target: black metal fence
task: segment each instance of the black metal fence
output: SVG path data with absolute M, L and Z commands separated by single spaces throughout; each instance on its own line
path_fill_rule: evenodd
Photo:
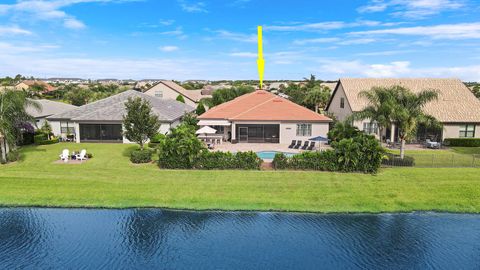
M 435 168 L 480 168 L 480 155 L 476 154 L 467 154 L 445 153 L 417 153 L 413 154 L 407 154 L 402 160 L 399 155 L 389 154 L 387 159 L 382 162 L 382 166 L 387 167 L 412 167 Z

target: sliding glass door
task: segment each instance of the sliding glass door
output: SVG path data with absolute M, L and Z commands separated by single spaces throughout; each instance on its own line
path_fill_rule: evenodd
M 114 142 L 123 142 L 122 129 L 122 124 L 80 124 L 80 141 L 85 142 L 91 141 Z

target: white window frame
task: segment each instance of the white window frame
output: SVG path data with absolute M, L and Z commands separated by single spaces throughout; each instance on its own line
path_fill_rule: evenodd
M 301 137 L 311 136 L 312 132 L 312 124 L 308 123 L 298 123 L 297 126 L 296 132 L 296 136 L 303 136 Z
M 159 98 L 163 98 L 163 91 L 161 90 L 155 90 L 154 95 L 154 96 Z
M 459 126 L 459 138 L 474 138 L 475 136 L 476 128 L 475 124 L 465 124 Z

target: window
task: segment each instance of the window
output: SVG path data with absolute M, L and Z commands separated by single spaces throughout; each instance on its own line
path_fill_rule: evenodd
M 340 108 L 344 108 L 345 106 L 345 100 L 342 96 L 342 98 L 340 98 Z
M 297 128 L 296 135 L 299 136 L 311 136 L 312 129 L 312 125 L 310 124 L 297 124 Z
M 159 90 L 157 91 L 155 91 L 155 97 L 163 98 L 163 91 Z
M 473 124 L 466 124 L 460 126 L 459 135 L 460 138 L 474 138 L 475 136 L 475 125 Z
M 363 125 L 363 131 L 368 134 L 377 134 L 378 132 L 378 127 L 377 123 L 364 122 Z
M 75 134 L 75 128 L 72 123 L 64 122 L 60 122 L 60 127 L 62 135 L 63 134 Z
M 224 131 L 225 127 L 223 126 L 212 126 L 212 129 L 213 127 L 216 131 L 216 134 L 224 134 Z

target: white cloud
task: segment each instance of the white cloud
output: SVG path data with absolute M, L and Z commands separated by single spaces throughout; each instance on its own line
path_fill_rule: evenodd
M 368 52 L 358 53 L 355 55 L 362 56 L 388 56 L 402 54 L 413 52 L 415 51 L 411 50 L 390 50 L 388 51 L 382 51 Z
M 387 26 L 392 26 L 396 25 L 401 24 L 401 22 L 385 23 L 377 21 L 365 20 L 360 20 L 355 22 L 333 21 L 329 21 L 313 23 L 298 23 L 283 25 L 275 25 L 265 26 L 264 29 L 270 31 L 284 31 L 289 32 L 300 31 L 304 31 L 308 32 L 335 30 L 339 29 L 359 27 L 364 27 Z
M 313 44 L 322 43 L 335 43 L 341 40 L 339 39 L 341 38 L 333 37 L 326 37 L 324 38 L 305 39 L 303 39 L 294 41 L 294 44 L 299 45 Z
M 392 15 L 411 19 L 421 19 L 441 13 L 441 12 L 453 10 L 465 7 L 465 0 L 371 0 L 369 4 L 360 7 L 356 10 L 361 13 L 366 13 L 381 12 L 390 8 L 393 10 Z
M 194 13 L 207 13 L 208 11 L 206 8 L 206 4 L 203 2 L 188 2 L 185 0 L 178 0 L 178 2 L 183 10 L 187 12 Z
M 376 39 L 370 38 L 347 39 L 343 39 L 343 40 L 337 37 L 327 37 L 323 38 L 305 39 L 299 40 L 295 40 L 293 43 L 297 45 L 319 44 L 325 44 L 332 43 L 335 45 L 356 45 L 367 44 L 372 43 L 377 41 Z
M 179 50 L 180 49 L 176 46 L 163 46 L 159 47 L 160 50 L 164 52 L 171 52 Z
M 217 38 L 231 40 L 241 42 L 257 43 L 258 39 L 256 34 L 252 34 L 250 35 L 241 33 L 237 33 L 224 30 L 214 30 L 216 31 L 212 31 L 217 34 Z
M 66 27 L 72 29 L 80 29 L 85 27 L 85 24 L 77 19 L 73 16 L 68 14 L 62 10 L 63 8 L 77 4 L 84 3 L 119 3 L 137 1 L 141 0 L 54 0 L 50 1 L 44 0 L 17 0 L 17 2 L 13 4 L 0 4 L 0 15 L 5 15 L 15 17 L 16 19 L 33 20 L 55 21 L 59 21 Z
M 30 35 L 33 33 L 29 31 L 21 28 L 17 26 L 0 26 L 0 36 L 3 35 Z
M 66 28 L 73 29 L 82 29 L 86 27 L 84 23 L 74 18 L 68 18 L 64 20 L 64 25 Z
M 26 53 L 35 52 L 39 52 L 59 48 L 59 46 L 58 45 L 46 44 L 37 44 L 33 45 L 29 44 L 25 45 L 26 44 L 15 44 L 4 42 L 0 42 L 0 51 L 5 52 L 6 52 L 10 55 L 22 54 Z
M 364 31 L 352 32 L 348 34 L 355 35 L 398 35 L 421 36 L 425 36 L 429 37 L 433 39 L 480 39 L 480 23 L 461 23 L 459 24 L 448 24 L 428 26 L 423 26 L 407 27 Z
M 234 53 L 230 53 L 227 55 L 235 57 L 250 58 L 257 58 L 257 53 L 247 52 L 232 52 Z

